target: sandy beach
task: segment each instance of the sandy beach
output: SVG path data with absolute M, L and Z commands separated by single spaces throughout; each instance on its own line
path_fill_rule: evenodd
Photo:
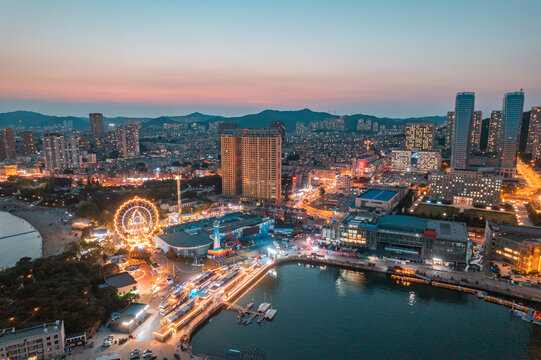
M 80 238 L 80 231 L 72 231 L 71 222 L 72 218 L 68 216 L 65 209 L 61 208 L 53 208 L 41 206 L 30 206 L 30 204 L 13 198 L 0 198 L 0 211 L 6 211 L 27 221 L 37 229 L 41 235 L 43 240 L 42 248 L 43 256 L 48 256 L 57 254 L 62 252 L 66 244 L 71 242 Z M 68 223 L 64 224 L 61 219 L 68 219 Z

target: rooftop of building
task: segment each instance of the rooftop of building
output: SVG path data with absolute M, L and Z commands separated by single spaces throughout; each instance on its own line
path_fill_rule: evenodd
M 499 235 L 511 240 L 519 242 L 527 240 L 541 242 L 541 227 L 527 226 L 505 225 L 496 224 L 490 221 L 489 224 L 494 231 L 498 232 Z
M 393 198 L 398 195 L 398 192 L 394 191 L 381 190 L 371 189 L 359 196 L 359 198 L 369 200 L 389 201 Z
M 63 327 L 63 321 L 57 321 L 57 322 L 40 325 L 22 329 L 11 328 L 7 328 L 0 331 L 0 346 L 11 342 L 21 340 L 27 338 L 33 337 L 40 336 L 46 333 L 55 333 L 61 331 Z
M 378 228 L 391 230 L 421 233 L 425 231 L 428 219 L 421 218 L 401 215 L 382 215 L 378 222 Z
M 186 228 L 181 230 L 172 232 L 164 233 L 157 236 L 162 240 L 172 247 L 179 248 L 196 248 L 208 245 L 214 242 L 210 237 L 208 232 L 203 230 L 202 228 Z
M 344 220 L 347 223 L 354 226 L 369 225 L 373 225 L 382 230 L 405 232 L 410 233 L 423 234 L 427 231 L 436 233 L 436 237 L 440 239 L 458 241 L 467 241 L 468 237 L 466 223 L 437 220 L 433 220 L 403 215 L 379 215 L 366 212 L 350 213 Z
M 122 272 L 120 273 L 107 276 L 104 278 L 105 282 L 108 286 L 112 286 L 118 288 L 120 288 L 137 284 L 137 281 L 127 272 Z
M 128 323 L 132 320 L 141 316 L 146 309 L 148 309 L 148 304 L 138 303 L 132 303 L 127 306 L 119 313 L 119 317 L 114 321 L 121 323 Z

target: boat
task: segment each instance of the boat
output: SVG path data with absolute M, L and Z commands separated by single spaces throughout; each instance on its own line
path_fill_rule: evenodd
M 268 271 L 269 275 L 273 277 L 273 278 L 277 278 L 277 271 L 274 269 L 272 269 Z
M 269 319 L 267 320 L 272 320 L 276 314 L 277 312 L 277 310 L 275 309 L 270 309 L 268 310 L 267 310 L 265 314 L 265 318 Z
M 478 291 L 477 293 L 477 297 L 483 299 L 487 294 L 486 292 Z
M 531 309 L 527 312 L 515 309 L 511 309 L 513 315 L 516 316 L 525 321 L 533 323 L 541 326 L 541 316 L 539 315 L 535 316 L 536 312 L 532 309 Z
M 272 305 L 269 303 L 264 302 L 259 305 L 258 310 L 260 312 L 266 312 L 269 308 Z

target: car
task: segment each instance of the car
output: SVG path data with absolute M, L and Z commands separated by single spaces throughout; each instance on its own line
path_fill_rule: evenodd
M 140 349 L 139 348 L 135 348 L 131 350 L 132 355 L 134 353 L 140 353 Z
M 107 347 L 111 346 L 112 342 L 110 340 L 106 339 L 103 343 L 103 347 Z

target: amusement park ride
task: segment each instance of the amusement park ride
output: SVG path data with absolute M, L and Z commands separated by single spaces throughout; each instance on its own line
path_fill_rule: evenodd
M 150 240 L 154 233 L 158 230 L 159 224 L 159 214 L 157 209 L 153 203 L 145 199 L 135 197 L 121 205 L 115 214 L 114 223 L 115 230 L 118 236 L 124 240 L 127 246 L 131 249 L 138 247 L 145 247 L 150 245 Z

